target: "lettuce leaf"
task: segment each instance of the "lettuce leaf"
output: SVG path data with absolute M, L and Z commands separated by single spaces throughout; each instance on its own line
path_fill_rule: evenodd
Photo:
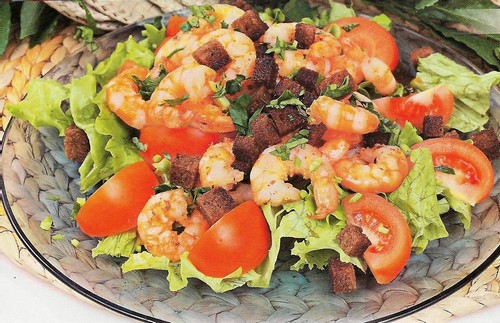
M 391 143 L 398 146 L 403 149 L 404 152 L 408 155 L 410 151 L 410 147 L 419 142 L 423 141 L 422 137 L 418 136 L 418 131 L 410 122 L 406 121 L 404 126 L 398 133 L 391 136 Z
M 436 53 L 419 60 L 418 71 L 416 78 L 412 82 L 412 86 L 422 91 L 433 87 L 442 84 L 446 85 L 454 95 L 455 101 L 455 106 L 451 117 L 446 126 L 464 132 L 468 132 L 480 129 L 485 125 L 489 118 L 487 112 L 490 107 L 490 102 L 489 97 L 491 88 L 500 83 L 500 72 L 493 71 L 483 75 L 477 75 L 465 67 L 456 63 L 442 54 Z
M 115 235 L 110 236 L 98 242 L 98 245 L 92 249 L 92 257 L 96 257 L 99 255 L 109 255 L 115 257 L 129 257 L 135 252 L 137 247 L 140 246 L 139 239 L 136 230 L 132 230 Z
M 125 60 L 129 60 L 133 61 L 139 65 L 144 67 L 151 68 L 154 62 L 155 57 L 153 52 L 145 46 L 139 44 L 130 36 L 127 41 L 118 43 L 114 52 L 106 59 L 97 65 L 93 73 L 96 77 L 97 82 L 102 86 L 108 83 L 110 79 L 115 76 Z
M 427 246 L 429 241 L 448 236 L 448 233 L 440 217 L 439 208 L 437 197 L 438 189 L 434 173 L 434 168 L 431 155 L 428 149 L 424 148 L 421 148 L 411 151 L 410 158 L 414 165 L 408 175 L 398 189 L 388 195 L 388 200 L 400 209 L 409 226 L 412 237 L 412 247 L 417 254 L 422 253 Z
M 471 205 L 457 197 L 451 192 L 451 190 L 443 186 L 439 185 L 438 188 L 438 194 L 442 195 L 450 208 L 454 210 L 458 214 L 459 218 L 464 226 L 464 230 L 469 230 L 471 223 L 472 213 L 472 209 Z
M 156 20 L 154 24 L 145 24 L 144 29 L 141 33 L 145 38 L 139 42 L 139 45 L 143 46 L 147 48 L 153 52 L 161 43 L 165 39 L 166 31 L 166 27 L 161 24 L 161 17 L 158 22 L 158 24 Z
M 36 128 L 43 126 L 53 126 L 59 130 L 59 135 L 63 137 L 65 128 L 72 124 L 72 120 L 61 109 L 61 103 L 69 97 L 69 93 L 66 87 L 53 80 L 47 79 L 41 79 L 39 78 L 32 81 L 28 84 L 26 98 L 20 102 L 6 105 L 6 109 L 15 117 L 26 120 Z

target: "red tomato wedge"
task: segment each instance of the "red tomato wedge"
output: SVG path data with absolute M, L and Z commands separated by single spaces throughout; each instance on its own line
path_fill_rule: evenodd
M 386 284 L 394 280 L 407 263 L 411 253 L 411 235 L 408 225 L 400 211 L 394 206 L 383 198 L 375 194 L 368 193 L 363 195 L 359 200 L 352 202 L 353 195 L 344 198 L 342 203 L 347 219 L 348 223 L 361 227 L 364 234 L 368 237 L 372 244 L 365 252 L 363 256 L 368 266 L 379 284 Z
M 435 139 L 429 139 L 412 146 L 412 149 L 421 148 L 428 148 L 432 155 L 434 166 L 442 166 L 453 169 L 455 174 L 450 174 L 436 170 L 435 174 L 437 179 L 453 193 L 459 198 L 467 202 L 472 205 L 483 201 L 489 196 L 494 184 L 494 171 L 490 162 L 481 150 L 469 143 L 458 139 L 448 138 L 437 138 Z
M 136 227 L 138 215 L 150 197 L 154 194 L 153 187 L 159 185 L 158 180 L 150 168 L 145 162 L 141 161 L 127 166 L 118 172 L 93 193 L 81 208 L 76 217 L 76 220 L 82 232 L 90 236 L 103 237 L 120 233 Z
M 190 252 L 188 258 L 198 270 L 206 275 L 213 277 L 224 277 L 241 267 L 244 274 L 259 265 L 266 257 L 271 244 L 270 239 L 270 232 L 268 226 L 261 209 L 254 201 L 248 201 L 241 204 L 226 214 L 212 226 L 208 231 L 203 234 Z
M 338 26 L 347 28 L 347 26 L 352 27 L 349 31 L 342 30 L 341 37 L 345 37 L 355 43 L 371 57 L 376 57 L 384 62 L 393 70 L 397 67 L 399 60 L 399 52 L 396 42 L 391 34 L 378 24 L 364 17 L 345 17 L 333 22 L 332 24 L 337 24 Z M 324 28 L 327 30 L 331 29 L 331 24 Z
M 174 15 L 169 18 L 166 30 L 166 37 L 172 37 L 176 35 L 181 29 L 180 28 L 181 24 L 185 22 L 188 18 Z
M 208 133 L 195 128 L 168 128 L 160 126 L 146 126 L 141 130 L 140 137 L 140 142 L 147 146 L 145 152 L 141 152 L 141 156 L 149 163 L 152 163 L 153 156 L 158 155 L 163 156 L 164 153 L 168 153 L 173 159 L 178 154 L 182 154 L 194 156 L 198 156 L 203 154 L 211 144 L 221 142 L 224 138 L 223 134 L 216 133 Z
M 375 110 L 382 114 L 385 117 L 391 120 L 396 121 L 398 120 L 398 113 L 402 105 L 410 98 L 415 94 L 411 94 L 404 97 L 384 97 L 373 100 Z

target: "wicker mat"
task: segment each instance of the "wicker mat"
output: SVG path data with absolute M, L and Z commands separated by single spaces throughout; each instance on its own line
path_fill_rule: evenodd
M 73 39 L 75 27 L 69 26 L 61 30 L 56 36 L 30 49 L 26 41 L 10 43 L 5 53 L 0 59 L 0 111 L 2 111 L 2 124 L 0 136 L 3 136 L 3 130 L 11 116 L 3 109 L 7 102 L 17 102 L 25 95 L 27 81 L 45 74 L 56 64 L 71 53 L 80 48 L 80 44 Z M 473 281 L 451 296 L 437 303 L 430 307 L 402 320 L 404 321 L 427 322 L 439 322 L 478 311 L 485 307 L 500 305 L 500 257 L 489 268 Z M 83 298 L 56 279 L 49 273 L 33 258 L 25 247 L 18 239 L 5 215 L 5 211 L 0 206 L 0 252 L 3 252 L 19 265 L 36 275 L 45 278 L 62 289 Z

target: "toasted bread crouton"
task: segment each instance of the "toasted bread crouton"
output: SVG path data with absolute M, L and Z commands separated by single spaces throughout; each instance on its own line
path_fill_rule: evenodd
M 344 293 L 348 293 L 352 292 L 356 290 L 356 279 L 354 267 L 351 263 L 345 263 L 336 258 L 331 257 L 328 261 L 328 268 L 332 284 L 332 288 L 334 293 L 339 294 Z
M 363 233 L 361 228 L 355 225 L 347 224 L 337 236 L 341 249 L 348 255 L 352 257 L 358 257 L 362 256 L 371 243 L 367 236 Z
M 231 210 L 237 206 L 234 200 L 228 192 L 228 191 L 221 187 L 215 187 L 206 193 L 202 195 L 197 198 L 196 203 L 200 212 L 208 223 L 212 226 L 215 223 L 224 215 Z
M 424 117 L 423 125 L 423 129 L 422 136 L 425 138 L 435 138 L 442 137 L 444 134 L 444 130 L 443 117 L 441 116 L 434 116 L 428 115 Z
M 357 85 L 353 78 L 349 73 L 347 70 L 343 69 L 336 72 L 329 77 L 326 78 L 322 81 L 320 83 L 318 87 L 320 92 L 321 92 L 325 91 L 328 86 L 332 84 L 336 85 L 340 87 L 344 81 L 346 77 L 349 79 L 349 84 L 351 88 L 351 93 L 357 90 Z
M 306 125 L 306 120 L 299 112 L 296 107 L 292 106 L 288 106 L 282 109 L 270 109 L 269 114 L 274 123 L 279 135 L 283 136 L 293 131 L 301 128 Z
M 307 89 L 299 99 L 306 107 L 310 107 L 315 100 L 319 97 L 315 92 L 307 91 Z
M 264 108 L 271 100 L 271 95 L 267 89 L 265 85 L 260 85 L 249 88 L 248 94 L 252 97 L 252 101 L 248 107 L 248 113 L 252 114 L 256 111 L 261 108 Z
M 248 136 L 236 136 L 235 140 L 233 144 L 233 153 L 235 157 L 235 161 L 233 162 L 232 167 L 245 173 L 245 175 L 248 175 L 253 165 L 262 151 L 259 146 L 255 142 L 254 137 Z
M 369 148 L 373 147 L 378 144 L 381 145 L 388 145 L 391 135 L 390 133 L 380 132 L 382 131 L 375 131 L 377 132 L 366 133 L 368 134 L 363 134 L 363 147 Z
M 452 130 L 450 131 L 449 131 L 445 133 L 444 133 L 443 137 L 446 138 L 461 139 L 460 136 L 456 130 Z
M 236 7 L 245 11 L 251 10 L 255 10 L 249 3 L 244 0 L 234 0 L 230 2 L 230 4 Z
M 295 28 L 295 39 L 297 42 L 297 48 L 300 49 L 307 49 L 314 43 L 316 31 L 316 27 L 312 25 L 302 23 L 298 23 Z
M 327 128 L 323 123 L 320 123 L 316 124 L 309 124 L 308 127 L 309 133 L 308 140 L 308 144 L 313 146 L 316 147 L 321 147 L 325 142 L 326 141 L 322 138 L 325 133 L 327 129 Z
M 303 67 L 301 67 L 298 71 L 294 79 L 294 81 L 303 86 L 303 87 L 309 91 L 313 92 L 317 92 L 317 82 L 319 77 L 319 73 L 313 70 Z
M 74 124 L 73 124 L 65 129 L 64 146 L 64 150 L 67 158 L 78 163 L 82 163 L 88 154 L 90 150 L 90 146 L 88 138 L 85 132 Z
M 416 66 L 418 65 L 418 62 L 420 58 L 424 58 L 429 56 L 430 55 L 434 52 L 432 48 L 430 47 L 420 47 L 422 48 L 418 48 L 410 52 L 410 59 L 413 65 Z
M 278 66 L 273 57 L 266 55 L 262 55 L 264 56 L 257 57 L 255 61 L 255 65 L 254 70 L 252 76 L 252 82 L 259 84 L 263 84 L 272 89 L 276 84 L 276 80 L 278 76 Z
M 172 162 L 170 173 L 170 180 L 172 184 L 188 189 L 193 189 L 195 185 L 198 178 L 199 171 L 198 170 L 199 165 L 200 157 L 196 156 L 192 156 L 180 154 L 177 154 L 176 158 Z
M 290 79 L 285 77 L 280 77 L 278 82 L 275 87 L 273 93 L 273 98 L 277 98 L 283 94 L 286 90 L 289 90 L 294 96 L 298 97 L 304 89 L 304 87 Z
M 500 157 L 500 142 L 495 132 L 491 127 L 487 129 L 483 130 L 473 134 L 469 137 L 472 139 L 474 145 L 482 151 L 488 158 L 488 159 L 492 160 L 496 159 Z
M 271 118 L 266 114 L 260 114 L 250 125 L 253 135 L 254 141 L 261 151 L 262 151 L 268 147 L 277 144 L 282 140 L 278 133 Z
M 193 56 L 198 63 L 202 65 L 205 65 L 217 71 L 231 62 L 231 58 L 228 53 L 224 47 L 218 40 L 212 40 L 200 46 L 193 54 Z
M 257 40 L 266 32 L 269 27 L 266 23 L 262 21 L 259 15 L 256 11 L 252 10 L 248 10 L 242 16 L 237 19 L 231 24 L 234 29 L 239 31 L 243 33 L 249 37 L 253 41 Z

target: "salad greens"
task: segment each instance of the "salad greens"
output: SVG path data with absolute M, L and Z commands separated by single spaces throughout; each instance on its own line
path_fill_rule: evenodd
M 455 101 L 455 107 L 447 126 L 464 132 L 468 132 L 482 129 L 488 120 L 487 112 L 490 107 L 489 93 L 492 87 L 500 83 L 500 72 L 493 71 L 483 75 L 479 75 L 474 73 L 465 67 L 456 63 L 442 54 L 436 53 L 426 58 L 419 59 L 418 72 L 416 78 L 412 81 L 411 85 L 421 91 L 443 84 L 447 86 L 453 94 Z

